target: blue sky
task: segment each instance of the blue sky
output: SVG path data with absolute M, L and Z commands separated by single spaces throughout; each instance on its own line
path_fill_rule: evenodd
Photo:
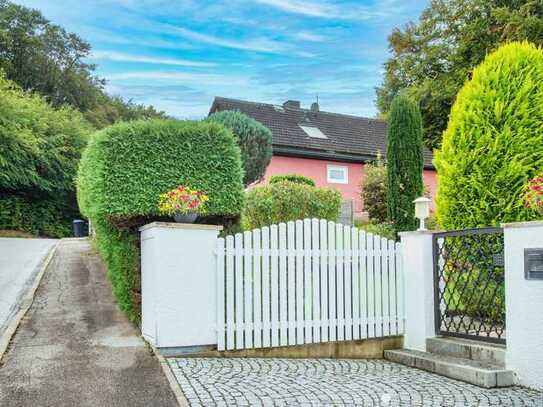
M 219 1 L 197 0 L 48 0 L 20 0 L 16 3 L 39 9 L 48 19 L 78 34 L 93 46 L 92 62 L 97 64 L 97 74 L 108 80 L 107 91 L 141 103 L 150 104 L 178 118 L 198 118 L 206 115 L 215 95 L 279 104 L 288 99 L 300 100 L 306 108 L 318 96 L 322 110 L 372 117 L 376 114 L 374 87 L 382 81 L 383 65 L 388 56 L 387 37 L 391 30 L 417 18 L 427 2 L 419 0 L 360 0 L 356 1 L 310 0 L 229 0 Z

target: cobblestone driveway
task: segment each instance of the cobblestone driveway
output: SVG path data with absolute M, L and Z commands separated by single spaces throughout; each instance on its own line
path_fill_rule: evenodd
M 275 359 L 238 359 L 170 358 L 169 363 L 186 397 L 193 406 L 209 406 L 222 405 L 251 406 L 255 405 L 280 406 L 422 406 L 543 406 L 543 393 L 518 387 L 488 390 L 383 360 L 333 360 L 313 359 L 309 360 Z

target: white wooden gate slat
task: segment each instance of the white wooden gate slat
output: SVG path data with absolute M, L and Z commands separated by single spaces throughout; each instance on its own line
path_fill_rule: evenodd
M 217 349 L 222 350 L 261 348 L 391 336 L 404 333 L 404 286 L 400 244 L 351 227 L 320 219 L 305 219 L 262 228 L 217 239 L 216 253 L 217 257 Z
M 313 325 L 313 342 L 317 343 L 321 342 L 321 327 L 320 304 L 320 256 L 319 223 L 317 219 L 312 219 L 311 225 L 312 235 L 312 277 L 311 281 L 312 293 L 313 294 L 312 299 L 313 311 L 312 315 Z
M 262 301 L 261 297 L 262 289 L 261 255 L 261 232 L 258 228 L 252 231 L 253 247 L 253 289 L 254 287 L 253 296 L 253 324 L 254 346 L 256 348 L 262 348 Z
M 272 225 L 270 228 L 270 239 L 271 275 L 271 317 L 270 315 L 271 323 L 271 347 L 279 346 L 279 285 L 278 262 L 279 257 L 278 250 L 278 229 L 277 225 Z
M 262 231 L 262 302 L 263 306 L 262 313 L 263 317 L 262 326 L 263 331 L 262 346 L 266 348 L 271 346 L 271 319 L 270 312 L 271 308 L 270 297 L 271 292 L 270 279 L 270 229 L 267 227 L 263 227 L 261 233 Z
M 288 314 L 287 318 L 288 322 L 288 345 L 296 345 L 296 337 L 295 333 L 296 323 L 295 306 L 296 308 L 296 294 L 295 290 L 296 286 L 296 276 L 295 265 L 296 261 L 295 242 L 295 226 L 294 222 L 287 222 L 287 241 L 288 257 L 287 270 L 288 274 L 287 279 L 287 286 L 285 292 L 287 292 L 288 306 L 287 304 Z
M 225 292 L 226 288 L 225 279 L 225 239 L 219 238 L 217 241 L 217 280 L 216 284 L 217 300 L 217 347 L 220 351 L 225 349 L 225 334 L 226 336 L 225 328 L 226 324 L 225 315 Z
M 329 221 L 328 226 L 328 282 L 329 304 L 329 341 L 337 341 L 337 311 L 336 280 L 337 269 L 336 254 L 336 241 L 335 237 L 336 235 L 335 224 Z

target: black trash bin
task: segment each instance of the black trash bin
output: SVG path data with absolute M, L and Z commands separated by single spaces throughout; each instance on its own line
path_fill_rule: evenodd
M 76 219 L 77 220 L 73 220 L 72 225 L 73 223 L 73 233 L 74 237 L 85 237 L 86 235 L 85 228 L 86 230 L 86 223 L 84 220 Z

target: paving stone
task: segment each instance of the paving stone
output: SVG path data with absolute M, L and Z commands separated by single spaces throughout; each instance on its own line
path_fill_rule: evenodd
M 279 359 L 173 358 L 167 359 L 191 406 L 352 406 L 416 407 L 499 406 L 543 406 L 543 393 L 520 387 L 485 389 L 476 386 L 384 360 Z

